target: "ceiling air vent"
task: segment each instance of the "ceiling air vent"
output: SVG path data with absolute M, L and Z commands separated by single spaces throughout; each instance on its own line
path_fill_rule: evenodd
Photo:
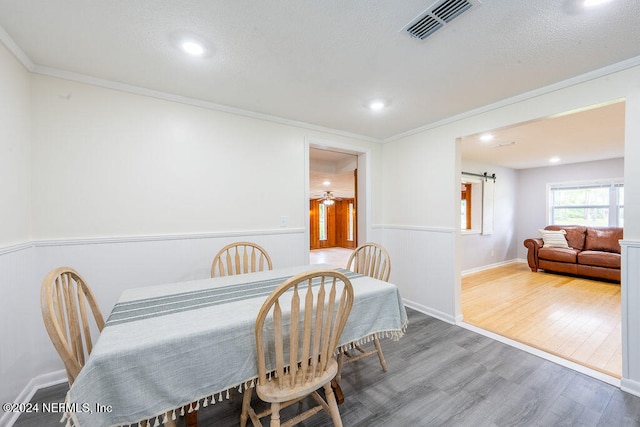
M 409 24 L 402 29 L 407 32 L 413 37 L 423 40 L 445 25 L 449 23 L 456 18 L 473 7 L 479 5 L 479 0 L 440 0 L 433 5 L 421 14 Z

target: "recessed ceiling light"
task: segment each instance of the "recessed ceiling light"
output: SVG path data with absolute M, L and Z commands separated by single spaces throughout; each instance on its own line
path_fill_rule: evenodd
M 323 183 L 323 185 L 327 186 L 331 185 L 331 182 L 329 180 L 325 180 Z
M 204 47 L 200 44 L 196 42 L 192 41 L 184 41 L 181 46 L 184 51 L 189 54 L 195 56 L 199 56 L 203 55 L 205 51 Z
M 488 142 L 494 139 L 494 135 L 489 133 L 485 133 L 480 136 L 480 140 L 483 142 Z
M 595 7 L 611 1 L 613 0 L 584 0 L 583 5 L 586 7 Z
M 385 108 L 386 105 L 384 101 L 380 100 L 375 100 L 369 103 L 369 108 L 374 111 L 380 111 Z
M 551 157 L 549 160 L 550 163 L 556 163 L 560 162 L 560 158 L 558 157 Z

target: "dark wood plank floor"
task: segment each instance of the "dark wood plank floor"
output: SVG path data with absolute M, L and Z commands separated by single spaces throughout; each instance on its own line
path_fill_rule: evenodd
M 344 426 L 560 426 L 640 426 L 640 398 L 623 392 L 615 387 L 462 328 L 432 318 L 412 310 L 408 310 L 410 322 L 406 335 L 398 342 L 383 340 L 382 344 L 388 366 L 388 373 L 382 372 L 375 356 L 348 365 L 344 368 L 342 385 L 346 400 L 340 408 Z M 224 401 L 200 410 L 198 415 L 200 427 L 238 425 L 241 401 L 239 396 L 232 402 Z M 14 425 L 18 427 L 37 426 L 59 426 L 59 414 L 23 414 Z M 63 401 L 67 386 L 61 385 L 39 391 L 32 401 Z M 322 413 L 299 425 L 308 426 L 332 426 L 329 417 Z

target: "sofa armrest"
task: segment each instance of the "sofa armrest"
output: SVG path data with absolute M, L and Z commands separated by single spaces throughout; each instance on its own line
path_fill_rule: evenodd
M 531 238 L 524 241 L 524 245 L 528 250 L 527 258 L 528 264 L 532 272 L 537 272 L 539 264 L 538 261 L 538 252 L 539 248 L 541 248 L 543 244 L 543 240 L 540 238 Z

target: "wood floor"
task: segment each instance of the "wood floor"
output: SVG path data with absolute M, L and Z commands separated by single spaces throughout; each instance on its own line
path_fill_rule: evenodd
M 621 296 L 619 284 L 597 281 L 541 272 L 532 273 L 525 263 L 515 263 L 462 277 L 462 309 L 464 321 L 481 328 L 564 358 L 617 378 L 621 377 L 622 370 L 621 339 Z
M 342 386 L 346 401 L 339 407 L 344 425 L 349 427 L 482 426 L 640 426 L 640 398 L 623 392 L 618 388 L 463 328 L 446 323 L 412 310 L 408 310 L 409 324 L 406 335 L 398 341 L 381 340 L 389 371 L 382 372 L 376 356 L 346 365 L 343 371 Z M 199 411 L 198 418 L 200 427 L 238 426 L 242 398 L 220 402 Z M 60 414 L 46 414 L 41 412 L 21 415 L 14 427 L 59 427 Z M 63 402 L 67 388 L 65 384 L 42 389 L 31 402 Z M 303 427 L 332 426 L 330 418 L 322 412 L 299 425 Z M 179 420 L 178 427 L 184 426 L 184 421 Z
M 338 247 L 334 247 L 330 248 L 311 250 L 310 253 L 310 264 L 319 264 L 324 263 L 331 264 L 338 267 L 346 267 L 347 262 L 349 257 L 353 251 L 353 249 L 342 248 Z

